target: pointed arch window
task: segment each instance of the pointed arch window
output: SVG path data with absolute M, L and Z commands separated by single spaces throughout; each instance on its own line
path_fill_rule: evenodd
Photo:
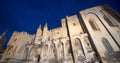
M 76 46 L 78 46 L 79 49 L 82 50 L 82 48 L 80 40 L 77 38 L 76 37 L 74 46 L 78 47 Z
M 101 39 L 103 44 L 107 51 L 108 52 L 113 52 L 114 51 L 108 40 L 105 38 L 103 38 Z
M 71 54 L 71 48 L 70 47 L 69 40 L 67 40 L 65 44 L 66 48 L 69 54 L 70 52 Z
M 105 13 L 108 11 L 104 10 L 101 10 L 101 11 L 103 15 L 103 19 L 107 22 L 109 26 L 117 26 L 116 22 L 110 17 L 113 16 L 109 13 Z
M 80 39 L 76 38 L 75 41 L 74 47 L 75 45 L 76 49 L 77 47 L 79 51 L 80 49 L 84 55 L 84 50 L 81 42 Z
M 100 30 L 100 29 L 97 24 L 94 20 L 95 19 L 90 19 L 89 22 L 90 25 L 94 31 L 99 30 Z
M 119 19 L 120 21 L 120 18 L 114 11 L 107 9 L 103 9 L 107 12 L 118 21 Z
M 110 19 L 109 19 L 104 15 L 103 17 L 105 21 L 110 25 L 108 26 L 114 26 L 114 25 Z

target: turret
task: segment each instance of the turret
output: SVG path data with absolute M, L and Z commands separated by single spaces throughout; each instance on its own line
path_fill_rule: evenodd
M 37 35 L 41 36 L 42 34 L 42 29 L 40 24 L 37 30 Z
M 42 30 L 41 25 L 38 26 L 40 27 L 38 27 L 35 39 L 35 43 L 37 44 L 41 44 L 41 42 Z
M 48 30 L 47 23 L 46 23 L 43 30 L 43 33 L 46 33 Z
M 61 22 L 62 28 L 65 28 L 66 26 L 66 22 L 65 18 L 60 20 L 62 21 Z

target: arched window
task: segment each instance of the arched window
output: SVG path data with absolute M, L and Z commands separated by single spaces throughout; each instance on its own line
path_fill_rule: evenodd
M 93 30 L 100 30 L 100 29 L 97 24 L 94 20 L 95 19 L 91 19 L 90 18 L 89 23 L 91 26 Z
M 104 15 L 103 17 L 105 21 L 110 25 L 108 26 L 114 26 L 114 25 L 110 19 L 109 19 Z
M 81 43 L 80 39 L 76 38 L 75 41 L 74 46 L 76 50 L 75 50 L 77 53 L 75 54 L 79 54 L 78 53 L 78 50 L 81 50 L 84 55 L 84 51 L 82 47 L 82 43 Z
M 53 51 L 54 56 L 56 54 L 56 50 L 54 42 L 52 45 Z
M 47 56 L 48 49 L 48 45 L 46 44 L 43 48 L 44 51 L 43 56 Z
M 80 48 L 78 49 L 82 50 L 81 44 L 79 39 L 75 39 L 75 43 L 74 46 Z
M 59 42 L 58 45 L 58 49 L 57 47 L 58 53 L 61 57 L 62 59 L 64 56 L 64 46 L 62 42 Z
M 52 52 L 50 56 L 52 56 L 52 54 L 55 59 L 52 61 L 55 61 L 57 57 L 58 52 L 57 54 L 58 49 L 57 51 L 56 46 L 58 46 L 54 43 L 53 42 L 50 46 L 50 49 Z M 54 63 L 52 62 L 50 61 L 50 63 Z M 60 53 L 60 52 L 59 51 L 59 53 Z
M 30 56 L 29 54 L 31 60 L 32 59 L 33 59 L 36 53 L 35 48 L 33 46 L 30 50 Z
M 113 52 L 114 51 L 108 40 L 105 38 L 103 38 L 101 39 L 103 44 L 107 51 L 108 52 Z
M 109 26 L 116 26 L 117 25 L 113 19 L 111 18 L 109 18 L 113 15 L 110 16 L 110 13 L 105 13 L 108 11 L 104 10 L 101 10 L 101 11 L 103 15 L 103 19 L 107 22 Z
M 107 9 L 109 10 L 105 9 L 103 10 L 107 12 L 111 15 L 111 16 L 117 20 L 117 21 L 120 20 L 120 18 L 114 11 Z
M 70 44 L 69 45 L 69 40 L 67 40 L 65 44 L 66 47 L 64 48 L 66 48 L 68 53 L 71 53 Z

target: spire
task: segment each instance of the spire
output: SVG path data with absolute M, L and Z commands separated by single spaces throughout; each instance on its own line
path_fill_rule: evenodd
M 47 23 L 46 21 L 44 28 L 44 29 L 48 30 Z
M 38 28 L 41 29 L 41 23 Z
M 37 30 L 37 34 L 40 34 L 41 36 L 42 32 L 41 24 L 40 24 Z
M 46 21 L 45 26 L 47 29 L 47 23 Z
M 46 22 L 44 27 L 43 32 L 47 32 L 48 30 L 47 24 Z

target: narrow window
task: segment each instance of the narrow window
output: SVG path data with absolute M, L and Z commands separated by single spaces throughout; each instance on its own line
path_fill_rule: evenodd
M 78 50 L 81 50 L 84 55 L 84 48 L 83 50 L 82 44 L 80 40 L 81 39 L 76 38 L 75 40 L 75 44 L 73 45 L 77 48 L 76 52 L 78 53 Z
M 89 22 L 93 30 L 100 30 L 96 22 L 92 19 L 90 19 Z
M 105 21 L 110 25 L 108 26 L 114 26 L 114 24 L 109 20 L 111 19 L 109 19 L 104 15 L 103 17 Z
M 112 18 L 111 19 L 112 15 L 109 14 L 111 13 L 105 13 L 108 11 L 105 10 L 100 12 L 104 13 L 103 14 L 103 19 L 107 22 L 109 26 L 117 26 L 117 25 L 113 19 Z M 113 17 L 113 18 L 114 18 L 115 17 Z
M 44 57 L 47 56 L 48 50 L 48 45 L 46 44 L 43 48 L 44 52 L 43 50 L 44 53 L 43 54 Z
M 108 53 L 109 52 L 113 52 L 113 49 L 109 42 L 106 38 L 102 38 L 102 42 Z
M 29 50 L 30 49 L 26 48 L 24 54 L 26 60 L 28 58 L 28 54 Z
M 120 21 L 120 17 L 113 11 L 105 9 L 106 13 L 107 12 L 118 21 L 119 19 Z

